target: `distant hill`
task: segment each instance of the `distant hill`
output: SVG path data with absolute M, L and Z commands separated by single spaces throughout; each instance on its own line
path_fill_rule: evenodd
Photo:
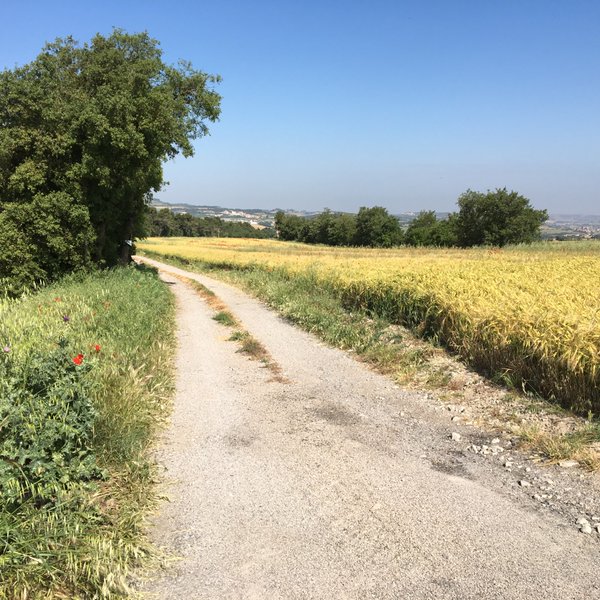
M 301 216 L 309 217 L 318 213 L 314 212 L 278 209 L 244 208 L 227 208 L 218 206 L 204 205 L 200 206 L 183 203 L 172 204 L 155 199 L 149 204 L 156 209 L 169 209 L 176 214 L 186 213 L 196 217 L 218 217 L 226 221 L 237 221 L 270 227 L 274 225 L 275 214 L 280 210 L 284 210 L 287 214 L 295 214 Z

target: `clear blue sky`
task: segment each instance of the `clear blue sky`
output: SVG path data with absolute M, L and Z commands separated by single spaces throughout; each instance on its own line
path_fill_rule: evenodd
M 9 68 L 33 60 L 45 42 L 67 34 L 86 42 L 97 32 L 109 34 L 113 25 L 131 32 L 146 30 L 161 42 L 166 61 L 190 60 L 196 68 L 221 75 L 222 120 L 211 128 L 212 136 L 198 141 L 196 156 L 165 164 L 165 177 L 171 184 L 157 196 L 165 201 L 247 207 L 357 210 L 360 206 L 382 205 L 394 212 L 428 209 L 453 210 L 458 196 L 468 188 L 483 191 L 505 186 L 529 197 L 534 205 L 558 213 L 600 213 L 600 2 L 596 0 L 559 0 L 285 1 L 181 1 L 4 1 L 0 26 L 0 67 Z

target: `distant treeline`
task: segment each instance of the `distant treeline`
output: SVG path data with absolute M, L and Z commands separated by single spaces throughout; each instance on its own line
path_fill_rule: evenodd
M 434 211 L 421 211 L 405 230 L 396 217 L 382 207 L 361 207 L 358 214 L 336 213 L 328 209 L 312 218 L 277 212 L 275 218 L 275 228 L 256 229 L 248 222 L 226 221 L 218 217 L 196 217 L 186 213 L 176 214 L 168 209 L 148 208 L 144 230 L 148 236 L 169 237 L 218 237 L 269 238 L 278 237 L 282 240 L 336 246 L 389 247 L 404 245 L 414 246 L 467 247 L 482 245 L 503 246 L 507 244 L 530 243 L 540 238 L 540 227 L 547 218 L 547 211 L 533 209 L 528 200 L 516 192 L 499 189 L 482 193 L 469 190 L 460 196 L 457 202 L 459 211 L 439 220 Z
M 274 228 L 256 229 L 248 222 L 226 221 L 218 217 L 198 217 L 188 214 L 176 214 L 168 209 L 158 209 L 149 206 L 146 217 L 145 230 L 148 236 L 169 237 L 223 237 L 256 238 L 273 238 L 276 234 Z
M 358 214 L 337 213 L 327 210 L 312 218 L 288 215 L 281 211 L 276 214 L 275 223 L 279 238 L 283 240 L 341 246 L 393 247 L 398 245 L 452 247 L 468 247 L 482 245 L 503 246 L 507 244 L 530 243 L 540 238 L 540 227 L 548 217 L 546 210 L 534 210 L 527 199 L 513 191 L 509 192 L 506 188 L 484 193 L 468 190 L 458 198 L 459 212 L 450 214 L 447 219 L 438 219 L 434 211 L 421 211 L 404 231 L 397 218 L 382 207 L 360 208 Z
M 279 238 L 283 240 L 337 246 L 357 246 L 390 247 L 399 245 L 403 242 L 404 236 L 401 226 L 397 218 L 389 214 L 385 208 L 376 206 L 371 208 L 361 207 L 357 215 L 345 213 L 334 213 L 328 209 L 314 217 L 308 218 L 286 214 L 282 211 L 277 212 L 275 218 L 275 225 Z

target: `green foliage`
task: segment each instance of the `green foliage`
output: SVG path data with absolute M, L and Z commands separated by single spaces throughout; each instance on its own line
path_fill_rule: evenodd
M 11 360 L 10 353 L 4 352 L 0 362 L 0 500 L 14 509 L 26 501 L 39 506 L 59 502 L 70 488 L 98 476 L 99 472 L 92 448 L 92 436 L 95 413 L 89 393 L 89 381 L 83 376 L 89 365 L 75 365 L 66 349 L 66 341 L 49 353 L 34 352 L 25 362 Z
M 173 304 L 169 292 L 152 271 L 129 268 L 72 276 L 19 300 L 0 300 L 0 522 L 0 598 L 108 598 L 126 595 L 128 567 L 149 552 L 141 532 L 143 516 L 156 497 L 152 484 L 155 474 L 148 452 L 156 429 L 167 412 L 169 395 L 172 388 L 169 356 L 173 346 L 172 320 Z
M 406 245 L 419 246 L 425 246 L 432 245 L 433 233 L 438 223 L 436 216 L 435 211 L 421 211 L 410 223 L 406 231 L 405 238 Z
M 353 245 L 356 235 L 356 216 L 345 213 L 339 213 L 333 218 L 327 229 L 328 242 L 323 242 L 336 246 L 349 246 Z
M 342 213 L 333 213 L 328 209 L 313 218 L 309 219 L 294 215 L 286 215 L 282 210 L 277 213 L 275 219 L 275 225 L 280 239 L 287 241 L 297 241 L 306 243 L 323 244 L 335 246 L 356 246 L 389 247 L 401 244 L 403 236 L 401 227 L 397 219 L 388 213 L 386 209 L 381 207 L 366 208 L 362 207 L 357 215 Z
M 485 193 L 468 190 L 458 198 L 459 211 L 456 220 L 459 243 L 462 247 L 482 245 L 504 246 L 508 244 L 530 243 L 540 239 L 540 227 L 548 217 L 547 210 L 536 210 L 531 207 L 528 199 L 513 191 L 509 192 L 505 188 Z
M 398 220 L 387 212 L 385 208 L 376 206 L 371 208 L 361 207 L 356 218 L 356 232 L 355 243 L 359 246 L 366 246 L 387 248 L 399 245 L 403 242 L 403 234 Z
M 548 217 L 546 210 L 534 210 L 527 199 L 515 192 L 509 192 L 505 189 L 499 189 L 494 192 L 481 193 L 468 190 L 458 200 L 460 211 L 449 215 L 447 219 L 437 219 L 435 211 L 421 211 L 403 234 L 398 220 L 381 207 L 361 208 L 357 215 L 339 214 L 326 210 L 315 217 L 309 219 L 279 211 L 275 218 L 275 226 L 281 240 L 323 244 L 335 246 L 352 246 L 391 247 L 401 245 L 446 247 L 484 245 L 504 246 L 508 244 L 530 243 L 540 239 L 540 226 Z
M 509 192 L 504 188 L 492 192 L 482 193 L 469 190 L 458 198 L 459 212 L 451 215 L 445 220 L 438 220 L 434 211 L 422 211 L 409 225 L 406 232 L 405 244 L 415 246 L 438 246 L 442 247 L 457 246 L 467 247 L 481 245 L 504 246 L 508 244 L 530 243 L 540 239 L 540 226 L 548 217 L 546 210 L 534 210 L 527 199 L 513 191 Z
M 233 327 L 237 325 L 237 322 L 234 316 L 228 311 L 220 311 L 213 316 L 214 320 L 226 326 Z
M 325 244 L 335 246 L 350 246 L 355 242 L 356 234 L 356 216 L 343 213 L 334 213 L 328 209 L 315 217 L 304 221 L 299 242 Z
M 192 140 L 208 133 L 206 122 L 218 119 L 220 96 L 210 88 L 219 78 L 194 70 L 188 62 L 175 67 L 164 64 L 158 42 L 145 33 L 129 34 L 116 29 L 108 38 L 97 34 L 89 44 L 80 45 L 71 38 L 61 39 L 46 45 L 38 57 L 26 66 L 0 72 L 0 247 L 10 246 L 14 255 L 22 251 L 28 268 L 11 267 L 13 259 L 0 261 L 0 279 L 7 279 L 4 289 L 14 294 L 34 282 L 52 279 L 89 261 L 89 257 L 102 264 L 113 264 L 128 258 L 129 248 L 123 241 L 138 235 L 149 192 L 160 189 L 163 182 L 162 163 L 180 153 L 187 157 L 193 154 Z
M 404 243 L 411 246 L 428 246 L 449 247 L 457 245 L 456 218 L 452 215 L 447 219 L 438 220 L 434 211 L 422 211 L 417 216 L 409 225 L 406 231 Z
M 278 211 L 275 216 L 275 227 L 281 240 L 288 241 L 300 241 L 302 237 L 302 231 L 306 224 L 306 219 L 296 215 L 287 215 L 282 211 Z
M 5 205 L 4 210 L 0 210 L 0 245 L 3 249 L 0 260 L 0 292 L 18 295 L 35 284 L 55 279 L 64 273 L 83 269 L 90 266 L 90 250 L 94 237 L 87 210 L 84 206 L 78 205 L 64 192 L 53 192 L 46 194 L 37 194 L 28 202 L 13 202 Z

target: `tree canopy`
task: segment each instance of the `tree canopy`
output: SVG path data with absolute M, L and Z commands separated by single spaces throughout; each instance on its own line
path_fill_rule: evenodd
M 459 211 L 456 217 L 456 227 L 459 245 L 466 247 L 480 245 L 504 246 L 508 244 L 523 243 L 530 243 L 540 238 L 540 227 L 548 218 L 547 210 L 534 210 L 528 199 L 514 191 L 509 191 L 505 188 L 485 193 L 468 190 L 459 197 L 458 201 Z
M 448 247 L 457 245 L 457 237 L 455 215 L 451 215 L 446 219 L 438 219 L 436 215 L 435 211 L 421 211 L 409 224 L 405 234 L 405 244 L 412 246 L 427 246 Z
M 355 246 L 388 247 L 400 244 L 402 240 L 402 230 L 396 217 L 389 214 L 385 208 L 376 206 L 371 208 L 361 207 L 357 215 L 342 213 L 334 213 L 328 209 L 313 218 L 306 218 L 295 215 L 288 215 L 279 210 L 275 217 L 275 225 L 280 239 L 290 241 L 298 241 L 306 243 L 318 243 L 336 246 Z
M 371 208 L 363 207 L 360 208 L 356 218 L 356 244 L 360 246 L 383 247 L 391 247 L 401 244 L 403 240 L 403 234 L 402 229 L 397 218 L 389 214 L 385 208 L 377 206 Z
M 209 133 L 207 123 L 219 119 L 220 97 L 213 88 L 220 78 L 195 70 L 187 61 L 173 67 L 164 63 L 159 43 L 146 33 L 128 34 L 120 29 L 107 36 L 97 35 L 88 43 L 80 44 L 71 38 L 60 39 L 46 45 L 36 59 L 27 65 L 0 73 L 0 246 L 25 249 L 32 263 L 28 279 L 45 280 L 91 262 L 111 265 L 126 255 L 124 241 L 132 239 L 139 230 L 149 193 L 160 189 L 163 184 L 162 162 L 179 154 L 190 157 L 194 152 L 192 141 Z M 1 260 L 0 279 L 19 279 L 20 266 Z M 40 227 L 26 226 L 32 212 Z M 64 239 L 58 244 L 56 231 Z

